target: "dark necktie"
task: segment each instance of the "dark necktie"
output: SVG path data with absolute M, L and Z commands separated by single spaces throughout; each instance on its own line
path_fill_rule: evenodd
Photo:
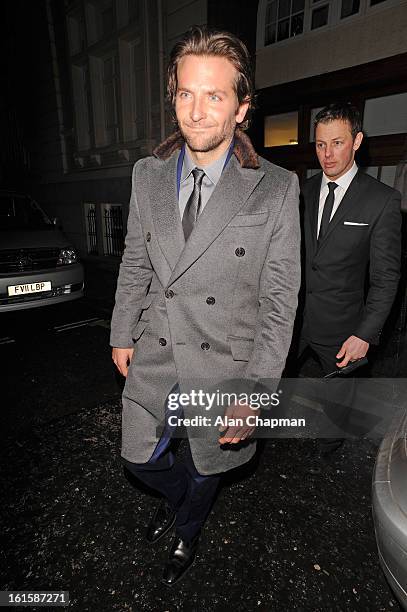
M 195 168 L 191 171 L 194 179 L 194 185 L 193 190 L 188 200 L 183 214 L 182 221 L 183 229 L 186 242 L 187 241 L 197 220 L 201 207 L 201 187 L 203 178 L 206 174 L 202 169 Z
M 327 230 L 329 225 L 334 203 L 335 196 L 334 192 L 338 185 L 334 182 L 328 182 L 327 184 L 329 191 L 325 201 L 322 215 L 319 233 L 318 238 L 318 243 L 322 240 Z

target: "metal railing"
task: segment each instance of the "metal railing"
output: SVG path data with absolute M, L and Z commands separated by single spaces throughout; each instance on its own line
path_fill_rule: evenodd
M 94 205 L 90 205 L 88 209 L 87 216 L 87 222 L 88 244 L 88 254 L 93 254 L 98 255 L 97 241 L 96 218 L 96 209 Z
M 124 244 L 123 219 L 121 206 L 112 206 L 108 208 L 105 208 L 103 217 L 104 223 L 105 255 L 115 256 L 119 257 L 123 254 Z

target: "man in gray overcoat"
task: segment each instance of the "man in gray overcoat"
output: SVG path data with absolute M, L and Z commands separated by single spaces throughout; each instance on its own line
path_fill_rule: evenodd
M 253 100 L 249 53 L 243 43 L 232 34 L 193 27 L 173 49 L 168 70 L 168 91 L 179 129 L 155 150 L 154 156 L 139 160 L 134 166 L 125 251 L 121 263 L 111 327 L 112 360 L 126 379 L 123 395 L 122 448 L 123 463 L 141 480 L 164 495 L 146 532 L 149 543 L 158 541 L 175 523 L 176 533 L 161 581 L 171 587 L 194 561 L 201 529 L 216 493 L 222 473 L 248 461 L 255 452 L 254 428 L 245 418 L 254 413 L 249 401 L 226 406 L 226 415 L 236 420 L 223 424 L 221 437 L 217 427 L 207 427 L 203 435 L 195 435 L 187 422 L 188 443 L 186 459 L 174 462 L 171 439 L 176 415 L 181 425 L 185 404 L 173 405 L 178 393 L 192 392 L 195 380 L 210 389 L 229 381 L 248 382 L 248 388 L 262 380 L 280 380 L 290 344 L 300 281 L 300 235 L 298 201 L 299 193 L 297 176 L 258 157 L 244 131 Z M 191 404 L 189 414 L 207 418 L 200 430 L 210 421 L 208 406 Z

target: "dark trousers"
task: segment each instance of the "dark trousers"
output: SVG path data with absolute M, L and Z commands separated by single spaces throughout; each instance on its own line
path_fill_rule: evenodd
M 186 456 L 182 461 L 176 462 L 173 451 L 175 428 L 170 426 L 166 418 L 163 433 L 153 455 L 147 463 L 141 464 L 133 463 L 123 459 L 123 463 L 128 470 L 144 483 L 164 496 L 170 505 L 176 512 L 176 533 L 184 540 L 189 541 L 200 532 L 214 500 L 221 478 L 221 474 L 205 476 L 199 474 L 194 464 L 189 444 L 187 440 Z M 171 411 L 171 414 L 182 415 L 182 410 L 179 406 L 176 411 Z M 167 405 L 165 412 L 167 418 L 169 413 Z M 176 387 L 171 393 L 177 392 Z
M 349 418 L 354 401 L 356 388 L 355 379 L 351 377 L 344 376 L 327 379 L 324 386 L 322 399 L 323 403 L 324 412 L 327 418 L 327 424 L 323 429 L 321 433 L 321 445 L 324 450 L 329 450 L 329 446 L 334 446 L 341 440 L 351 434 Z M 336 356 L 342 345 L 321 345 L 310 340 L 306 334 L 302 333 L 299 344 L 297 355 L 300 362 L 304 359 L 307 350 L 311 350 L 316 356 L 322 368 L 323 376 L 332 372 L 338 369 L 336 363 L 340 361 Z

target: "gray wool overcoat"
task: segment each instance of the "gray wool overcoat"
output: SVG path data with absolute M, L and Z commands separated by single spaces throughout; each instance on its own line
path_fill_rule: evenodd
M 122 433 L 122 456 L 131 462 L 144 463 L 151 457 L 159 439 L 157 428 L 163 421 L 167 395 L 178 382 L 184 391 L 197 384 L 213 388 L 227 380 L 244 380 L 280 379 L 290 345 L 300 282 L 300 237 L 298 181 L 296 175 L 257 156 L 247 136 L 237 128 L 233 154 L 194 228 L 189 240 L 185 244 L 177 197 L 176 174 L 178 154 L 183 141 L 177 132 L 155 150 L 155 156 L 139 160 L 134 167 L 125 249 L 118 278 L 116 301 L 111 324 L 111 347 L 135 347 L 123 394 Z M 255 442 L 220 447 L 216 428 L 198 437 L 187 427 L 192 456 L 197 469 L 203 475 L 227 471 L 249 460 L 255 452 Z

